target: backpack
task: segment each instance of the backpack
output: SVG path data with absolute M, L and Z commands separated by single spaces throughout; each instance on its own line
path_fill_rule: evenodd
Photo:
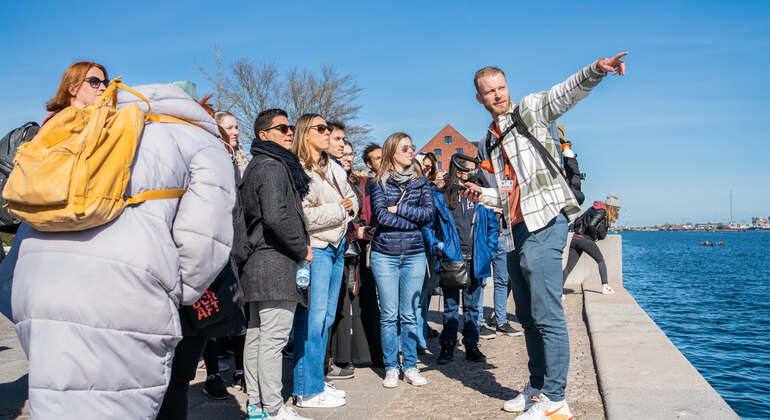
M 592 207 L 587 210 L 578 218 L 574 221 L 574 233 L 589 237 L 595 241 L 603 239 L 606 237 L 607 230 L 606 217 L 606 210 Z
M 8 133 L 0 140 L 0 191 L 4 187 L 14 166 L 14 160 L 18 147 L 30 141 L 37 133 L 40 127 L 36 122 L 28 122 Z M 0 231 L 7 233 L 15 233 L 21 221 L 13 217 L 5 207 L 6 203 L 4 199 L 0 198 L 0 215 Z
M 582 205 L 585 200 L 585 196 L 582 192 L 582 180 L 585 179 L 585 174 L 580 172 L 580 171 L 577 159 L 577 154 L 573 157 L 563 156 L 564 166 L 564 172 L 565 178 L 579 204 Z
M 148 190 L 131 197 L 124 196 L 135 154 L 146 121 L 194 125 L 172 116 L 152 114 L 149 101 L 136 91 L 126 86 L 116 77 L 96 103 L 83 108 L 67 107 L 49 120 L 31 141 L 18 148 L 14 162 L 14 167 L 3 190 L 3 195 L 11 214 L 40 231 L 79 231 L 102 225 L 118 217 L 126 206 L 138 204 L 148 200 L 178 198 L 185 194 L 185 189 Z M 116 110 L 118 88 L 131 92 L 148 104 L 147 115 L 136 103 Z

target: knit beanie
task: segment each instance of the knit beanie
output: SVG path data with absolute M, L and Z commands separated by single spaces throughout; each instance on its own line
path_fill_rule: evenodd
M 622 206 L 622 201 L 618 198 L 616 194 L 612 193 L 608 193 L 607 197 L 605 200 L 605 204 L 611 206 L 618 207 L 616 208 L 621 208 Z

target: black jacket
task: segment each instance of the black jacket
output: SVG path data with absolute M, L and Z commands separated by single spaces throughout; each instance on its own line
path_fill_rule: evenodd
M 272 142 L 255 140 L 251 150 L 253 157 L 245 171 L 239 189 L 241 195 L 248 240 L 247 244 L 249 257 L 241 270 L 240 277 L 246 302 L 281 300 L 306 304 L 305 296 L 296 286 L 297 263 L 306 258 L 309 241 L 303 218 L 302 199 L 308 190 L 309 180 L 295 155 Z
M 371 189 L 371 200 L 373 216 L 377 224 L 377 228 L 372 240 L 372 250 L 381 253 L 392 256 L 417 254 L 425 251 L 423 236 L 420 228 L 432 221 L 434 210 L 432 188 L 425 177 L 421 177 L 408 183 L 403 194 L 403 200 L 401 190 L 393 179 L 389 177 L 383 188 L 382 182 L 374 182 Z M 395 214 L 388 211 L 387 207 L 396 205 L 400 201 Z
M 576 220 L 574 225 L 575 233 L 589 237 L 595 241 L 600 240 L 605 238 L 607 233 L 608 228 L 606 222 L 606 210 L 601 208 L 592 207 L 587 210 Z

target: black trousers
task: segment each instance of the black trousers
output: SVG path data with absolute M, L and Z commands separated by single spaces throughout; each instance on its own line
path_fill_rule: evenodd
M 344 367 L 351 363 L 356 364 L 372 364 L 376 366 L 382 366 L 382 356 L 379 321 L 380 317 L 375 281 L 371 270 L 362 263 L 357 265 L 360 285 L 358 295 L 353 295 L 348 289 L 347 284 L 350 276 L 356 272 L 351 273 L 352 264 L 346 261 L 335 320 L 331 328 L 327 350 L 327 364 L 330 355 L 336 365 Z
M 585 252 L 595 260 L 598 266 L 599 271 L 602 284 L 608 284 L 607 275 L 607 268 L 602 254 L 597 244 L 591 239 L 577 234 L 574 235 L 570 244 L 569 253 L 567 264 L 563 272 L 563 284 L 565 283 L 569 274 L 574 268 L 583 252 Z
M 208 338 L 196 336 L 185 336 L 177 345 L 172 363 L 170 382 L 158 415 L 156 420 L 183 420 L 187 419 L 188 403 L 187 394 L 190 382 L 195 378 L 198 362 L 203 354 L 207 369 L 207 375 L 219 373 L 218 364 L 217 349 L 215 345 L 207 345 Z M 212 339 L 210 344 L 216 342 Z M 207 350 L 204 354 L 204 346 Z

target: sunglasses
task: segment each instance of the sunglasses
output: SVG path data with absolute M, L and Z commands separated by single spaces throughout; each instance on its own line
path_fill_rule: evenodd
M 293 132 L 295 132 L 295 126 L 291 125 L 284 124 L 281 124 L 274 126 L 262 131 L 268 131 L 273 129 L 277 129 L 283 134 L 287 134 L 290 129 Z
M 407 153 L 407 151 L 411 149 L 412 153 L 416 151 L 416 147 L 413 145 L 405 145 L 403 146 L 402 146 L 401 150 L 403 153 Z
M 105 80 L 100 79 L 97 77 L 89 77 L 84 79 L 84 82 L 88 82 L 90 86 L 94 89 L 98 89 L 101 84 L 105 84 L 104 85 L 106 89 L 109 85 L 110 81 L 105 79 Z
M 330 134 L 331 134 L 332 129 L 329 127 L 325 125 L 319 125 L 315 126 L 311 126 L 310 128 L 315 129 L 318 133 L 322 135 L 327 132 Z

